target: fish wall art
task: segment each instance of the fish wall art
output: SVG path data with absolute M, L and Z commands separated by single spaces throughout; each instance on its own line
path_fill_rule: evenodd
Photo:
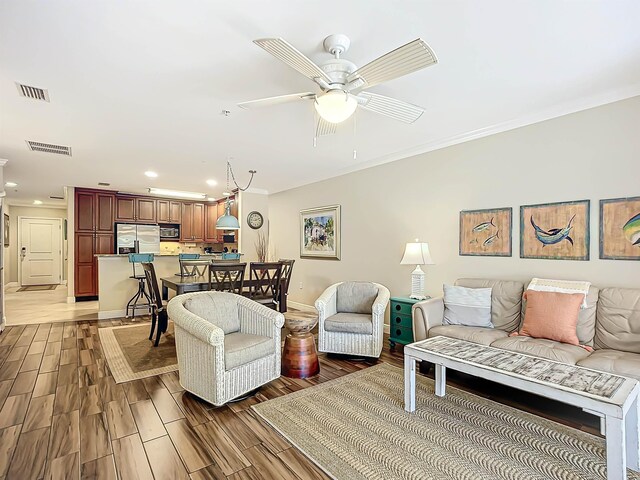
M 501 256 L 508 257 L 512 256 L 512 207 L 504 208 L 460 211 L 459 256 Z
M 570 260 L 589 260 L 589 251 L 590 239 L 589 222 L 590 200 L 577 201 L 545 204 L 520 206 L 520 258 L 528 258 Z
M 600 258 L 618 260 L 640 260 L 640 197 L 600 200 Z

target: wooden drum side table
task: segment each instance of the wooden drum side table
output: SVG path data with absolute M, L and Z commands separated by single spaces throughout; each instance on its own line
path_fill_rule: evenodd
M 314 335 L 310 332 L 314 328 L 318 321 L 317 315 L 294 312 L 288 312 L 285 318 L 285 327 L 291 332 L 286 336 L 282 356 L 281 372 L 283 376 L 294 378 L 307 378 L 318 374 L 320 370 Z

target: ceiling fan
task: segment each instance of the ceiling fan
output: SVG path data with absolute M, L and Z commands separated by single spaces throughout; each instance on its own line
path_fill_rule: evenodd
M 352 62 L 341 57 L 350 47 L 350 39 L 344 34 L 333 34 L 324 39 L 323 46 L 334 58 L 317 65 L 285 40 L 281 38 L 267 38 L 254 40 L 254 43 L 316 83 L 320 89 L 320 93 L 306 92 L 277 96 L 239 103 L 239 107 L 246 109 L 269 106 L 299 100 L 314 100 L 314 106 L 319 116 L 316 132 L 317 136 L 335 133 L 337 124 L 349 118 L 359 106 L 365 109 L 409 124 L 415 122 L 424 112 L 424 108 L 396 99 L 365 91 L 365 89 L 411 73 L 437 63 L 437 57 L 431 49 L 420 37 L 382 56 L 359 68 Z

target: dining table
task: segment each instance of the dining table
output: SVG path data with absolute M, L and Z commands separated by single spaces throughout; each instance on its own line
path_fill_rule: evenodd
M 186 293 L 210 290 L 208 273 L 207 275 L 175 275 L 161 278 L 162 290 L 162 300 L 168 300 L 169 290 L 175 291 L 177 295 Z M 279 311 L 284 314 L 287 310 L 287 301 L 286 282 L 284 278 L 281 281 L 277 300 L 279 307 Z M 244 287 L 249 289 L 261 285 L 267 285 L 268 279 L 258 279 L 248 280 L 244 279 Z M 243 292 L 243 296 L 250 297 L 250 290 Z M 214 286 L 211 290 L 215 290 Z

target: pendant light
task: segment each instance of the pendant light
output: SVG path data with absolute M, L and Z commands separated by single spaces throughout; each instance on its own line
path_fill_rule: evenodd
M 239 186 L 235 179 L 230 162 L 227 160 L 227 188 L 226 193 L 227 195 L 225 203 L 225 213 L 217 219 L 216 225 L 216 229 L 227 230 L 239 230 L 240 226 L 238 218 L 230 214 L 231 203 L 230 194 L 231 194 L 230 183 L 232 179 L 238 191 L 245 191 L 250 187 L 253 177 L 256 172 L 255 170 L 250 170 L 251 177 L 246 187 L 242 188 Z

